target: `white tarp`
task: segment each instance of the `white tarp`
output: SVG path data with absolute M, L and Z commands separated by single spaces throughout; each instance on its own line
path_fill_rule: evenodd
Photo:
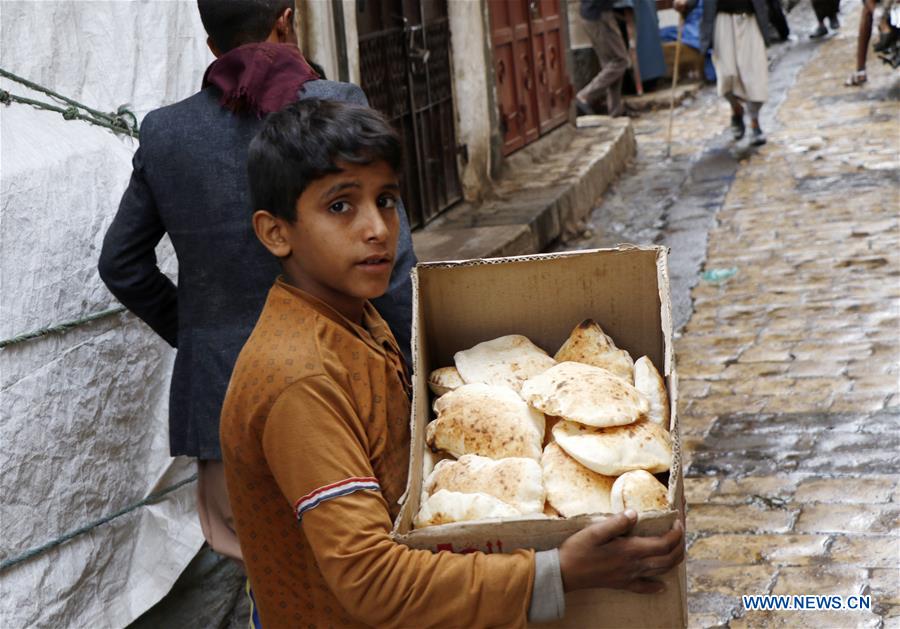
M 109 111 L 129 102 L 140 119 L 150 110 L 186 97 L 198 89 L 204 70 L 211 60 L 195 0 L 1 0 L 0 9 L 0 67 L 101 111 Z
M 153 504 L 127 510 L 148 496 L 189 478 L 195 472 L 189 461 L 168 457 L 167 398 L 173 351 L 133 316 L 122 314 L 0 349 L 0 561 L 7 561 L 120 511 L 128 512 L 0 573 L 0 627 L 125 626 L 162 597 L 198 549 L 203 540 L 194 511 L 194 483 L 188 483 Z M 66 121 L 58 114 L 15 103 L 0 107 L 0 336 L 5 339 L 117 306 L 97 276 L 96 265 L 102 239 L 130 175 L 130 160 L 138 142 L 81 121 Z M 193 94 L 210 59 L 194 1 L 111 2 L 77 1 L 9 2 L 0 2 L 0 67 L 105 112 L 129 102 L 137 115 Z M 0 89 L 46 102 L 50 98 L 3 78 Z M 171 248 L 163 245 L 158 253 L 167 273 L 176 270 Z

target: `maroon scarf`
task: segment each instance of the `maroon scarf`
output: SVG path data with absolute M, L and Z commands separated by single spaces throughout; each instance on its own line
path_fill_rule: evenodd
M 206 70 L 202 86 L 215 85 L 221 92 L 220 105 L 236 113 L 254 113 L 259 117 L 279 110 L 297 99 L 301 86 L 308 81 L 318 79 L 318 75 L 309 65 L 297 47 L 292 44 L 262 42 L 239 46 L 216 59 Z

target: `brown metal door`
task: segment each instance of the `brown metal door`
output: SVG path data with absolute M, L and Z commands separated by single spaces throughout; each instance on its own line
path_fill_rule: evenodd
M 495 76 L 499 105 L 500 124 L 503 135 L 503 155 L 509 154 L 563 123 L 567 120 L 571 90 L 565 67 L 562 42 L 559 0 L 489 0 Z
M 357 5 L 361 83 L 372 107 L 386 114 L 401 136 L 404 150 L 403 196 L 412 227 L 422 226 L 462 197 L 457 165 L 457 149 L 452 95 L 450 61 L 450 34 L 446 0 L 358 0 Z

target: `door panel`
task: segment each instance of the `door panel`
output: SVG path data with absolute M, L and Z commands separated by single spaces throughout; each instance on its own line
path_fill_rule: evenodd
M 536 94 L 534 90 L 534 74 L 532 66 L 532 55 L 527 10 L 525 0 L 489 0 L 489 9 L 491 17 L 491 38 L 494 51 L 494 68 L 498 94 L 501 126 L 503 137 L 503 153 L 507 154 L 539 137 L 539 130 Z
M 572 87 L 565 67 L 565 49 L 562 31 L 562 17 L 559 0 L 541 0 L 541 9 L 544 17 L 545 33 L 545 51 L 547 62 L 548 88 L 550 100 L 550 108 L 549 117 L 553 127 L 557 126 L 567 119 L 569 107 L 573 94 Z
M 563 123 L 567 120 L 572 91 L 565 68 L 565 55 L 562 42 L 559 0 L 489 0 L 489 6 L 494 64 L 504 155 L 511 153 Z

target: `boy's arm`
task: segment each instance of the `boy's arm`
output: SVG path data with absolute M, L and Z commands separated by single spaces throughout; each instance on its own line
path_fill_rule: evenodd
M 266 421 L 262 440 L 267 462 L 283 494 L 290 501 L 326 582 L 346 611 L 359 620 L 373 626 L 521 626 L 525 624 L 534 580 L 534 552 L 528 551 L 489 555 L 474 553 L 466 555 L 410 549 L 391 540 L 391 517 L 370 464 L 368 438 L 351 400 L 325 376 L 312 376 L 294 384 L 276 401 Z
M 155 248 L 165 232 L 151 191 L 145 179 L 141 147 L 133 157 L 133 171 L 128 187 L 123 196 L 117 213 L 105 236 L 98 265 L 100 276 L 112 294 L 125 306 L 146 323 L 172 346 L 177 347 L 178 316 L 177 309 L 177 289 L 170 279 L 160 271 L 156 260 Z

